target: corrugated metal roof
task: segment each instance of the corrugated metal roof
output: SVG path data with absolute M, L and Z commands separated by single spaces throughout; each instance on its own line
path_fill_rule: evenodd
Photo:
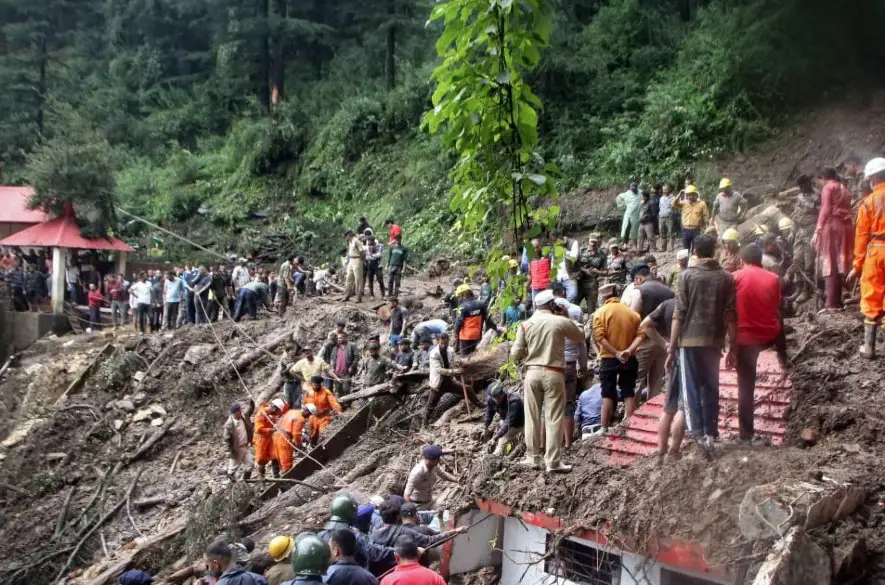
M 49 219 L 46 213 L 40 210 L 31 210 L 27 208 L 27 204 L 28 200 L 35 190 L 31 187 L 25 186 L 0 186 L 0 223 L 39 223 Z
M 1 241 L 0 245 L 7 246 L 34 247 L 58 247 L 76 249 L 86 249 L 131 252 L 135 250 L 119 239 L 110 237 L 84 238 L 80 233 L 80 229 L 73 215 L 65 214 L 64 216 L 38 224 L 9 236 Z
M 785 420 L 792 387 L 791 377 L 782 375 L 775 351 L 767 351 L 760 354 L 757 369 L 757 381 L 755 395 L 755 431 L 758 436 L 768 437 L 775 446 L 783 443 L 785 432 Z M 623 436 L 610 436 L 594 442 L 594 446 L 608 452 L 607 462 L 611 465 L 625 466 L 640 457 L 651 455 L 657 448 L 657 427 L 659 419 L 663 413 L 664 395 L 658 395 L 636 410 Z M 738 400 L 737 375 L 734 370 L 725 370 L 724 357 L 720 365 L 720 413 L 719 422 L 720 438 L 727 439 L 737 435 L 738 431 L 737 408 Z

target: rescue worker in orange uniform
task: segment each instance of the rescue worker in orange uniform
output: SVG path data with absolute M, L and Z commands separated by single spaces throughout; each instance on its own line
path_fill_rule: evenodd
M 873 191 L 862 200 L 858 209 L 856 224 L 853 268 L 848 276 L 849 282 L 860 276 L 860 309 L 864 316 L 864 342 L 861 348 L 861 354 L 871 359 L 875 358 L 877 330 L 885 314 L 885 158 L 877 157 L 867 163 L 864 174 Z
M 304 430 L 311 425 L 306 424 L 311 416 L 310 405 L 302 405 L 300 409 L 290 409 L 280 418 L 273 436 L 273 442 L 276 458 L 279 462 L 281 472 L 285 474 L 293 465 L 293 446 L 300 449 L 304 442 L 305 435 L 310 435 Z
M 268 403 L 264 403 L 258 410 L 255 417 L 253 443 L 259 478 L 263 479 L 265 475 L 267 462 L 271 462 L 273 477 L 279 477 L 279 462 L 275 452 L 273 439 L 274 429 L 279 419 L 287 409 L 285 402 L 281 399 L 276 399 Z
M 303 399 L 303 404 L 313 405 L 316 409 L 316 413 L 313 417 L 310 433 L 311 442 L 314 446 L 317 443 L 321 432 L 329 426 L 334 418 L 342 412 L 342 408 L 335 397 L 333 393 L 322 385 L 323 378 L 319 375 L 315 375 L 311 377 L 311 387 L 305 395 Z

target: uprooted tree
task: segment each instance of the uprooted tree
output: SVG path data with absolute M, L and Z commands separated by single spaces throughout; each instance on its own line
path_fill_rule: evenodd
M 558 206 L 537 207 L 541 199 L 556 196 L 553 165 L 545 162 L 538 151 L 538 115 L 543 105 L 526 81 L 526 75 L 538 68 L 542 49 L 548 45 L 552 26 L 553 9 L 549 0 L 472 0 L 466 1 L 444 0 L 434 7 L 429 20 L 443 20 L 444 29 L 435 47 L 443 60 L 431 76 L 437 87 L 432 97 L 433 109 L 425 114 L 421 127 L 431 133 L 443 132 L 446 143 L 458 156 L 451 174 L 451 208 L 459 217 L 456 227 L 466 237 L 478 239 L 499 239 L 504 225 L 512 230 L 514 249 L 524 239 L 533 237 L 555 224 L 559 214 Z M 506 277 L 508 284 L 497 296 L 498 303 L 509 303 L 521 284 L 517 278 L 510 278 L 504 248 L 496 248 L 489 251 L 487 269 L 494 282 Z

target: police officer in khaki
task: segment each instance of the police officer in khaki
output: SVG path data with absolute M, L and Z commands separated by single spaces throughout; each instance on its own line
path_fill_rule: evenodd
M 511 358 L 518 362 L 524 361 L 526 368 L 524 383 L 525 427 L 527 454 L 524 464 L 536 469 L 541 467 L 540 447 L 542 430 L 546 427 L 546 452 L 544 458 L 547 472 L 568 473 L 572 467 L 560 461 L 561 433 L 565 407 L 565 364 L 564 349 L 566 338 L 580 344 L 584 342 L 584 334 L 574 321 L 559 314 L 552 291 L 546 290 L 538 293 L 535 298 L 536 310 L 533 316 L 520 324 L 515 342 L 511 351 Z M 584 373 L 579 371 L 578 378 L 582 377 Z M 544 421 L 542 417 L 542 406 L 544 410 Z
M 348 259 L 346 276 L 345 295 L 343 301 L 348 302 L 351 296 L 356 292 L 357 302 L 361 304 L 364 285 L 364 262 L 365 246 L 355 234 L 350 230 L 345 233 L 345 238 L 348 245 Z

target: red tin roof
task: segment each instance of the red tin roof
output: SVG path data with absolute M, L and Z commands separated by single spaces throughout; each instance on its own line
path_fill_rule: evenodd
M 755 395 L 755 431 L 757 435 L 769 438 L 774 445 L 781 445 L 784 439 L 786 411 L 788 407 L 792 382 L 791 378 L 782 376 L 775 351 L 766 351 L 760 354 L 757 369 L 757 381 Z M 663 413 L 664 395 L 658 395 L 636 410 L 623 436 L 611 436 L 595 442 L 595 446 L 608 452 L 607 462 L 611 465 L 626 466 L 637 458 L 649 455 L 657 449 L 657 423 Z M 725 438 L 738 433 L 737 408 L 738 397 L 737 376 L 735 370 L 725 370 L 724 357 L 720 365 L 720 408 L 719 429 L 721 437 Z
M 56 247 L 76 249 L 86 249 L 128 252 L 135 250 L 120 239 L 109 237 L 85 238 L 80 233 L 80 228 L 77 224 L 72 212 L 68 212 L 58 218 L 40 223 L 0 240 L 0 245 L 5 246 L 34 247 Z

